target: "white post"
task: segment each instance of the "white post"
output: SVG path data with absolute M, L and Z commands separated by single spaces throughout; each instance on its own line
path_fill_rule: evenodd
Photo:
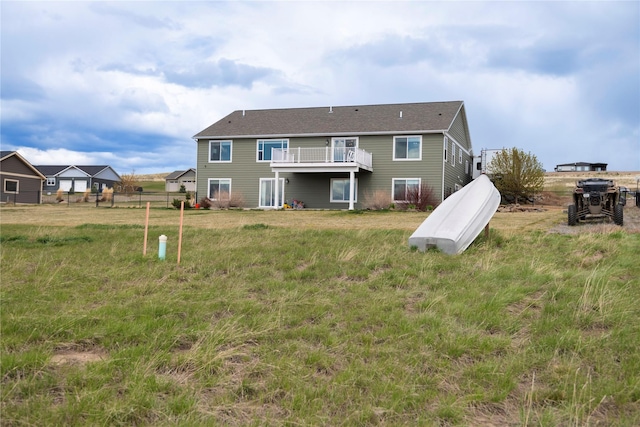
M 275 197 L 274 206 L 277 210 L 279 207 L 279 173 L 277 170 L 275 173 L 275 181 L 274 195 Z
M 355 173 L 354 171 L 350 171 L 350 184 L 349 205 L 349 210 L 354 210 L 354 206 L 355 184 Z

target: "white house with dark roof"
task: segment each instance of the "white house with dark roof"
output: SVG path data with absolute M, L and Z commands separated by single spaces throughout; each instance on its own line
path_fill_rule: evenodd
M 472 145 L 464 103 L 460 101 L 416 103 L 234 111 L 193 136 L 197 144 L 197 194 L 214 200 L 221 195 L 229 197 L 240 193 L 247 207 L 277 208 L 294 199 L 302 201 L 306 207 L 324 209 L 349 209 L 362 208 L 365 197 L 379 191 L 385 192 L 396 203 L 406 202 L 409 193 L 427 185 L 439 202 L 471 180 Z
M 165 177 L 165 191 L 170 192 L 176 192 L 180 191 L 181 186 L 185 186 L 185 191 L 191 192 L 195 192 L 196 188 L 196 172 L 195 168 L 191 168 L 187 170 L 175 171 Z

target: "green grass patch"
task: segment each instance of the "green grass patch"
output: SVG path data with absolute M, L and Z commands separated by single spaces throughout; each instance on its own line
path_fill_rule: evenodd
M 413 251 L 406 245 L 410 232 L 392 229 L 297 228 L 286 212 L 280 225 L 270 225 L 259 212 L 251 212 L 250 223 L 226 229 L 183 228 L 181 263 L 177 264 L 178 226 L 150 227 L 148 254 L 142 255 L 143 229 L 136 225 L 86 225 L 61 227 L 2 224 L 0 251 L 1 389 L 3 424 L 12 425 L 519 425 L 637 425 L 640 421 L 640 294 L 639 235 L 616 231 L 610 234 L 559 235 L 536 232 L 505 236 L 495 229 L 459 255 Z M 158 235 L 168 235 L 166 261 L 156 259 Z

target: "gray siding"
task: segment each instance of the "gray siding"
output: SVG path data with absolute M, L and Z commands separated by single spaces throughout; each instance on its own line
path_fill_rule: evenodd
M 2 161 L 0 169 L 0 202 L 6 202 L 39 204 L 41 201 L 42 181 L 40 177 L 34 174 L 34 171 L 26 165 L 17 156 L 12 156 Z M 6 179 L 14 181 L 18 181 L 18 193 L 6 193 L 4 192 Z

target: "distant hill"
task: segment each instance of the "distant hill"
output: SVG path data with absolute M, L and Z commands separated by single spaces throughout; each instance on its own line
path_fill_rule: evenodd
M 164 172 L 166 173 L 147 174 L 143 174 L 137 175 L 138 181 L 164 181 L 166 176 L 170 174 L 172 172 Z

